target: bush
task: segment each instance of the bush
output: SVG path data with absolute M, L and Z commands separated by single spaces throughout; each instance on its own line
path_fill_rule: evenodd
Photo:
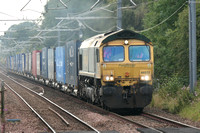
M 180 79 L 179 80 L 178 76 L 174 75 L 176 76 L 174 76 L 171 78 L 166 78 L 162 84 L 161 87 L 158 91 L 161 97 L 166 98 L 166 97 L 170 97 L 175 98 L 177 96 L 177 92 L 181 87 L 182 86 L 183 86 Z
M 186 106 L 190 104 L 194 100 L 195 96 L 189 92 L 189 88 L 184 86 L 181 79 L 176 75 L 173 76 L 173 77 L 165 79 L 163 83 L 159 86 L 161 86 L 154 94 L 151 106 L 155 106 L 168 111 L 172 113 L 178 113 Z

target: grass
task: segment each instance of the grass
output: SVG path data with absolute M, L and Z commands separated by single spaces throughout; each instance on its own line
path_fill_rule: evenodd
M 200 121 L 200 99 L 197 100 L 184 108 L 179 113 L 179 115 L 185 118 L 192 119 L 190 120 L 196 121 Z
M 195 95 L 191 94 L 188 87 L 184 87 L 176 76 L 166 80 L 166 82 L 161 85 L 162 87 L 158 89 L 154 92 L 151 104 L 150 105 L 150 106 L 162 109 L 174 114 L 177 114 L 184 118 L 187 118 L 194 121 L 200 121 L 200 89 L 199 84 L 197 88 L 195 88 Z
M 175 114 L 177 114 L 184 118 L 187 118 L 194 121 L 200 121 L 200 98 L 197 100 L 191 101 L 191 103 L 184 104 L 183 106 L 182 102 L 180 106 L 180 101 L 178 99 L 174 98 L 164 98 L 164 99 L 157 93 L 153 95 L 153 98 L 150 106 L 154 107 L 159 108 L 168 112 Z

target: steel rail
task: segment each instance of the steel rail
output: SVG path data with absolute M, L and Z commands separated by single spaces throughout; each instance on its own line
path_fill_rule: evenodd
M 127 121 L 135 124 L 140 126 L 144 128 L 147 128 L 159 133 L 164 133 L 164 132 L 158 129 L 153 128 L 146 125 L 140 123 L 127 118 L 122 116 L 115 113 L 109 112 L 111 115 L 115 116 Z
M 2 74 L 10 79 L 14 82 L 25 88 L 35 94 L 39 96 L 40 97 L 41 97 L 47 101 L 61 110 L 74 118 L 83 124 L 91 129 L 97 133 L 100 133 L 100 131 L 99 131 L 95 128 L 86 122 L 82 120 L 68 111 L 58 105 L 50 100 L 43 96 L 38 94 L 38 93 L 23 85 L 16 81 L 10 77 L 2 73 Z
M 146 117 L 155 117 L 155 118 L 159 119 L 172 123 L 180 126 L 192 128 L 198 130 L 200 130 L 200 128 L 196 127 L 183 123 L 177 121 L 167 118 L 154 114 L 146 113 L 148 112 L 143 112 L 143 114 L 142 115 Z M 154 118 L 150 118 L 152 119 Z
M 40 113 L 36 113 L 38 112 L 32 108 L 30 104 L 28 104 L 28 103 L 24 98 L 19 95 L 21 94 L 19 94 L 13 89 L 5 82 L 4 82 L 7 87 L 14 93 L 27 105 L 39 118 L 53 133 L 57 133 L 56 132 L 43 118 L 38 114 Z M 3 80 L 1 79 L 0 79 L 1 81 Z

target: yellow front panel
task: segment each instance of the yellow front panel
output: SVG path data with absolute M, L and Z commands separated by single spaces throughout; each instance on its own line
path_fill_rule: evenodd
M 142 41 L 136 40 L 128 40 L 128 45 L 126 45 L 124 44 L 124 40 L 120 40 L 116 41 L 113 41 L 104 46 L 110 45 L 116 46 L 120 45 L 124 47 L 124 51 L 125 55 L 124 56 L 125 60 L 121 62 L 104 62 L 103 59 L 103 51 L 102 53 L 103 47 L 100 48 L 101 74 L 103 80 L 102 81 L 102 85 L 106 85 L 106 81 L 105 77 L 108 76 L 112 76 L 111 73 L 112 73 L 114 77 L 114 81 L 113 84 L 123 86 L 130 86 L 140 82 L 141 79 L 139 78 L 142 76 L 149 75 L 150 79 L 150 81 L 148 81 L 148 84 L 152 84 L 153 72 L 154 67 L 153 60 L 153 49 L 152 45 L 147 44 L 150 48 L 150 60 L 148 61 L 132 61 L 132 63 L 129 59 L 129 46 L 134 45 L 144 45 L 146 44 Z

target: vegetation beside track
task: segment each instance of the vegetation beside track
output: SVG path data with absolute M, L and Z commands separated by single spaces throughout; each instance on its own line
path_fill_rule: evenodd
M 195 93 L 190 93 L 190 88 L 186 86 L 183 85 L 180 78 L 179 79 L 177 75 L 174 76 L 166 79 L 159 88 L 155 89 L 153 96 L 153 98 L 150 106 L 153 107 L 159 108 L 163 110 L 167 111 L 171 113 L 180 115 L 182 117 L 190 119 L 196 121 L 200 121 L 200 84 L 197 85 L 197 88 L 195 88 Z

